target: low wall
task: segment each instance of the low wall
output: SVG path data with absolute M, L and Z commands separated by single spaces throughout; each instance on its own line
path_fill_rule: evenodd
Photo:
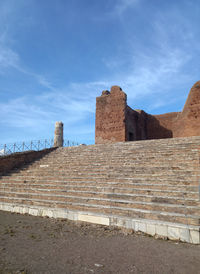
M 48 148 L 50 149 L 46 149 L 39 151 L 29 151 L 11 154 L 12 155 L 1 156 L 0 159 L 0 174 L 4 174 L 10 171 L 15 168 L 18 168 L 33 161 L 43 157 L 44 156 L 52 151 L 56 149 L 57 148 Z

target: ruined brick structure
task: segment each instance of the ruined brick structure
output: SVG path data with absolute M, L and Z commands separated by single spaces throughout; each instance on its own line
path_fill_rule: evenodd
M 103 91 L 101 96 L 96 98 L 96 114 L 95 137 L 95 144 L 113 142 L 129 141 L 151 139 L 157 139 L 179 137 L 200 136 L 200 81 L 195 83 L 190 92 L 182 112 L 175 112 L 158 115 L 151 115 L 142 110 L 132 110 L 127 104 L 127 97 L 120 87 L 116 86 L 112 86 L 111 91 Z

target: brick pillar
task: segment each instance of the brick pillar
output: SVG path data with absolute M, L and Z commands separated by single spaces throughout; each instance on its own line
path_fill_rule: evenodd
M 54 147 L 62 147 L 63 145 L 63 123 L 61 122 L 57 122 L 55 123 L 55 127 L 54 142 Z
M 103 91 L 101 96 L 96 98 L 96 112 L 95 135 L 95 144 L 114 142 L 118 142 L 125 141 L 125 121 L 126 99 L 127 101 L 126 95 L 119 86 L 112 86 L 110 91 Z

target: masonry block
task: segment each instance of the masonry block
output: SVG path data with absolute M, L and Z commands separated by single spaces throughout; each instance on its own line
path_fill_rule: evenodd
M 78 214 L 78 221 L 81 221 L 93 223 L 105 225 L 109 225 L 109 218 L 107 217 L 94 216 L 90 215 Z
M 156 234 L 160 236 L 167 237 L 168 237 L 168 231 L 166 230 L 168 230 L 166 225 L 160 225 L 156 224 Z
M 146 233 L 152 236 L 154 236 L 156 233 L 156 226 L 153 224 L 148 224 L 147 222 L 146 229 Z
M 178 227 L 168 226 L 168 230 L 167 233 L 168 231 L 167 235 L 169 239 L 174 240 L 179 240 L 180 239 L 179 228 Z
M 190 242 L 194 244 L 200 244 L 200 230 L 190 230 Z

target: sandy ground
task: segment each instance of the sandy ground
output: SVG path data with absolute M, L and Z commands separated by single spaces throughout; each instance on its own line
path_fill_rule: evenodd
M 67 273 L 121 273 L 125 274 L 130 273 L 182 273 L 193 274 L 200 273 L 200 245 L 195 245 L 155 239 L 144 235 L 132 234 L 127 234 L 127 232 L 116 228 L 109 228 L 104 226 L 73 222 L 65 220 L 60 220 L 22 215 L 4 212 L 0 211 L 0 273 L 60 273 L 58 274 Z

